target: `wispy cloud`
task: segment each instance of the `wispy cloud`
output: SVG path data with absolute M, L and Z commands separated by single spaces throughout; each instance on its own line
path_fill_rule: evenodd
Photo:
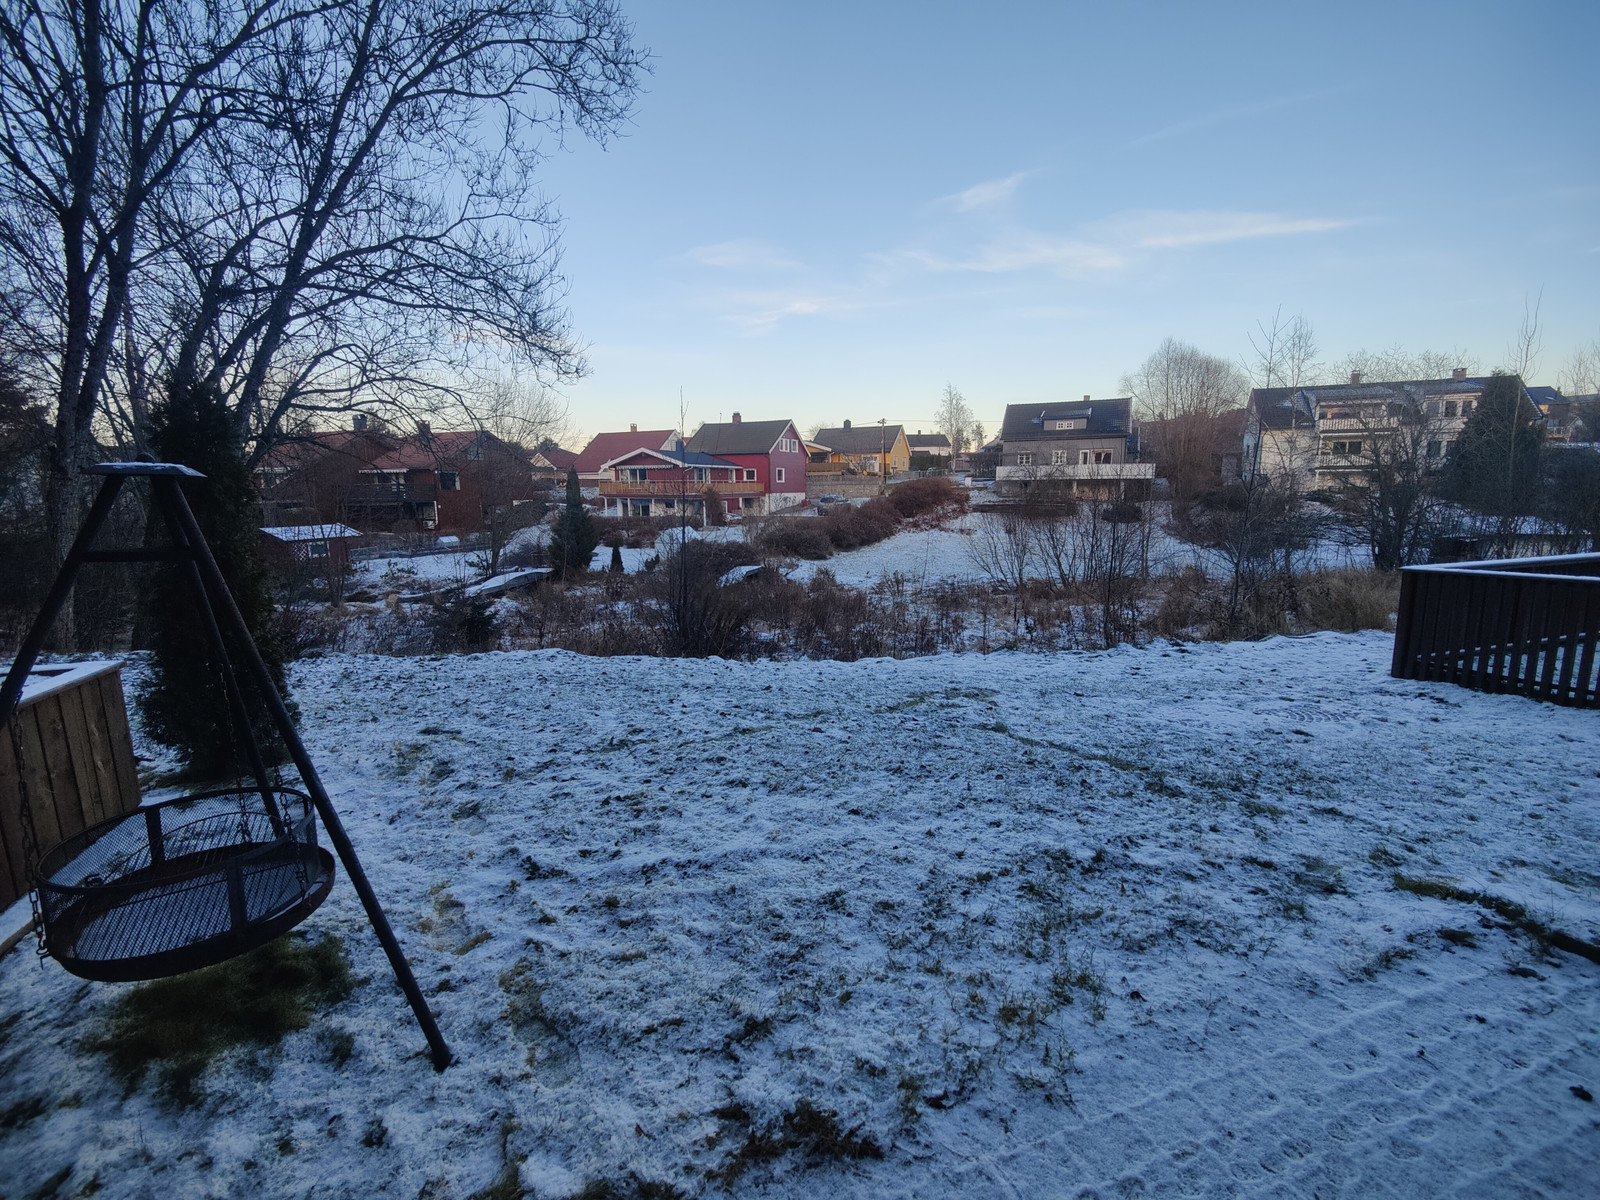
M 727 241 L 693 248 L 685 253 L 684 257 L 701 265 L 721 268 L 759 270 L 790 269 L 800 266 L 800 262 L 777 246 L 757 240 L 742 239 Z
M 1328 232 L 1348 227 L 1355 222 L 1345 219 L 1317 217 L 1289 217 L 1275 213 L 1201 210 L 1197 211 L 1146 211 L 1124 214 L 1101 224 L 1115 240 L 1142 249 L 1166 249 L 1244 241 L 1257 238 Z
M 1308 91 L 1221 107 L 1191 116 L 1126 143 L 1129 148 L 1134 148 L 1208 128 L 1343 94 L 1355 87 L 1360 81 L 1350 81 L 1336 87 Z
M 1111 270 L 1123 265 L 1123 258 L 1115 249 L 1077 239 L 1027 231 L 1019 231 L 980 246 L 973 252 L 960 255 L 944 255 L 924 249 L 909 249 L 879 260 L 891 263 L 897 261 L 920 266 L 928 270 L 942 272 L 963 271 L 996 274 L 1045 268 L 1067 277 L 1078 277 L 1092 272 Z
M 733 310 L 726 315 L 729 322 L 746 333 L 753 334 L 769 331 L 785 318 L 801 316 L 816 316 L 870 306 L 865 302 L 838 294 L 813 291 L 774 289 L 770 290 L 738 293 L 727 299 Z
M 1026 172 L 1017 172 L 1005 178 L 979 183 L 957 194 L 953 199 L 957 211 L 966 212 L 994 205 L 1008 199 L 1016 190 L 1026 176 Z

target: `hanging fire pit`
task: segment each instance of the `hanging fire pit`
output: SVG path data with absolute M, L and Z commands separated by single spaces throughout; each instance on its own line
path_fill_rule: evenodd
M 50 849 L 39 861 L 38 890 L 46 947 L 73 974 L 99 981 L 127 981 L 157 978 L 218 963 L 277 938 L 318 907 L 331 889 L 334 857 L 318 845 L 311 798 L 287 789 L 256 790 L 235 788 L 197 794 L 150 805 L 92 827 Z

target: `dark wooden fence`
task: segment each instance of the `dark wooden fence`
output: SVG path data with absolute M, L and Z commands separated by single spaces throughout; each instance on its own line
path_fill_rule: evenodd
M 1555 703 L 1583 707 L 1600 703 L 1600 682 L 1597 678 L 1597 645 L 1600 641 L 1600 553 L 1494 560 L 1406 568 L 1403 573 L 1391 674 L 1395 677 L 1449 682 L 1486 692 L 1512 692 Z

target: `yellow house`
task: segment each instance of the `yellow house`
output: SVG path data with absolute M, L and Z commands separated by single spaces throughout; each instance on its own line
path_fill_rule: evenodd
M 903 425 L 878 424 L 855 427 L 847 420 L 842 427 L 819 430 L 813 441 L 828 450 L 828 462 L 853 465 L 862 473 L 884 475 L 907 472 L 910 468 L 910 449 Z

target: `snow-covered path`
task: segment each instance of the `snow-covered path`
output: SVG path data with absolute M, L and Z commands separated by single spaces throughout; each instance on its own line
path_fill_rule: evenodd
M 437 1076 L 345 881 L 306 928 L 343 934 L 365 985 L 274 1051 L 239 1052 L 205 1074 L 200 1111 L 165 1111 L 148 1083 L 124 1099 L 78 1043 L 117 995 L 13 951 L 0 976 L 0 1194 L 24 1196 L 69 1167 L 55 1195 L 148 1196 L 473 1196 L 512 1166 L 529 1194 L 852 1196 L 1590 1196 L 1600 1165 L 1600 1093 L 1600 966 L 1536 946 L 1475 906 L 1394 890 L 1395 871 L 1506 896 L 1576 937 L 1600 941 L 1600 725 L 1593 714 L 1387 678 L 1388 635 L 1328 636 L 1081 654 L 742 664 L 521 653 L 427 660 L 337 656 L 298 664 L 294 681 L 310 744 L 461 1063 Z M 353 1034 L 355 1052 L 339 1067 L 324 1050 L 330 1029 Z

